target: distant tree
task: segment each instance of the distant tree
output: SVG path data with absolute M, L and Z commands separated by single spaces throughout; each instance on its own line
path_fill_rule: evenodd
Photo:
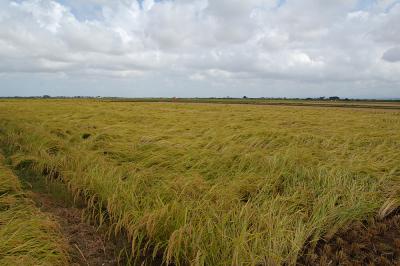
M 333 96 L 329 97 L 329 100 L 340 100 L 340 97 L 336 96 Z
M 43 95 L 42 98 L 51 98 L 51 96 L 49 95 Z

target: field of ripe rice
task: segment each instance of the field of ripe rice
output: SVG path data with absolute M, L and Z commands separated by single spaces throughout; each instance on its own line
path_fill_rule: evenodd
M 66 253 L 66 242 L 62 237 L 59 230 L 58 225 L 53 219 L 38 210 L 32 201 L 27 198 L 23 192 L 19 181 L 12 171 L 5 166 L 4 158 L 0 154 L 0 265 L 25 265 L 29 266 L 40 265 L 68 265 L 68 257 Z
M 132 244 L 133 259 L 143 255 L 161 258 L 166 263 L 201 265 L 250 265 L 295 264 L 304 247 L 314 245 L 322 238 L 329 238 L 340 228 L 344 228 L 354 221 L 386 216 L 400 206 L 400 112 L 369 109 L 344 109 L 334 108 L 168 103 L 140 103 L 75 100 L 1 100 L 0 105 L 0 141 L 16 168 L 28 167 L 51 178 L 61 178 L 75 195 L 83 195 L 99 221 L 108 223 L 112 234 L 118 235 L 122 232 Z

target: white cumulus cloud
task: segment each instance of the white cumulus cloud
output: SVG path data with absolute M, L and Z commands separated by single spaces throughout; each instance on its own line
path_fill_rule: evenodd
M 400 2 L 387 0 L 360 6 L 360 1 L 352 0 L 329 1 L 307 0 L 296 1 L 266 0 L 171 0 L 155 1 L 117 0 L 113 1 L 99 0 L 82 1 L 72 0 L 28 0 L 12 1 L 0 0 L 0 84 L 3 90 L 15 86 L 12 77 L 27 79 L 33 75 L 37 79 L 44 75 L 71 81 L 86 87 L 88 83 L 78 83 L 83 79 L 99 79 L 110 78 L 109 84 L 122 85 L 117 79 L 127 79 L 140 85 L 132 86 L 133 95 L 146 95 L 148 86 L 159 86 L 167 79 L 172 94 L 217 96 L 229 94 L 232 83 L 243 89 L 231 93 L 252 93 L 256 96 L 277 96 L 277 92 L 291 96 L 302 96 L 340 92 L 342 87 L 353 88 L 353 92 L 344 94 L 351 96 L 372 96 L 392 97 L 400 94 Z M 224 88 L 215 95 L 215 89 L 207 90 L 207 81 L 211 87 L 217 80 Z M 96 88 L 89 85 L 88 92 L 96 95 Z M 160 90 L 159 95 L 169 95 L 164 91 Z M 122 94 L 131 96 L 125 88 Z M 203 86 L 200 92 L 198 83 Z

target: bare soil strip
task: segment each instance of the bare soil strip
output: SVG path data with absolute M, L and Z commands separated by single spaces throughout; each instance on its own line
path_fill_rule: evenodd
M 114 243 L 106 238 L 104 233 L 100 231 L 93 225 L 91 225 L 83 221 L 83 208 L 79 208 L 75 206 L 68 206 L 69 204 L 53 197 L 49 194 L 42 192 L 29 192 L 29 196 L 35 201 L 42 212 L 47 213 L 54 217 L 61 227 L 61 231 L 69 243 L 70 249 L 71 265 L 98 265 L 107 266 L 118 265 L 117 254 L 118 249 Z
M 304 256 L 298 261 L 298 265 L 400 265 L 400 214 L 398 213 L 380 221 L 376 220 L 369 224 L 361 223 L 356 223 L 346 230 L 341 231 L 328 241 L 321 241 L 317 246 L 314 252 L 305 252 L 309 254 Z

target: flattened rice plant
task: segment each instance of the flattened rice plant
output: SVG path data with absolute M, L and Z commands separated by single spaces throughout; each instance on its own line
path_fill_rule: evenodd
M 13 101 L 0 103 L 1 140 L 11 153 L 15 167 L 30 167 L 53 178 L 61 178 L 75 194 L 85 195 L 89 205 L 100 221 L 106 220 L 111 224 L 110 233 L 124 232 L 131 242 L 133 255 L 161 256 L 165 263 L 200 265 L 249 265 L 294 264 L 305 245 L 312 245 L 322 238 L 329 238 L 340 228 L 356 220 L 368 219 L 378 214 L 385 215 L 399 206 L 398 189 L 400 154 L 400 116 L 398 111 L 221 105 L 156 103 L 118 103 L 87 101 Z
M 67 247 L 59 232 L 58 225 L 46 215 L 40 212 L 29 199 L 24 196 L 17 178 L 4 164 L 4 159 L 0 154 L 0 265 L 25 265 L 29 266 L 44 265 L 68 265 L 68 258 L 66 252 Z

